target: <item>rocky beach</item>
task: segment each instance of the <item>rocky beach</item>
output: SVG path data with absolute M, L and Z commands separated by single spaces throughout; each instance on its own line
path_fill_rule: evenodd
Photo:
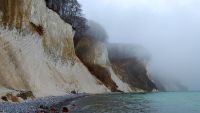
M 75 108 L 77 106 L 73 104 L 71 104 L 72 101 L 77 100 L 81 98 L 87 97 L 89 95 L 85 94 L 73 94 L 71 95 L 59 96 L 55 96 L 49 97 L 39 98 L 35 100 L 27 100 L 21 103 L 14 103 L 4 102 L 0 103 L 0 113 L 49 113 L 51 112 L 55 113 L 64 112 L 68 112 Z

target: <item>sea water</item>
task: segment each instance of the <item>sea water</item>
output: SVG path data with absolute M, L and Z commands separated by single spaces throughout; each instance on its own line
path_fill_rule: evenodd
M 159 92 L 157 93 L 153 93 L 133 94 L 107 94 L 90 96 L 76 101 L 74 103 L 77 107 L 70 113 L 200 113 L 200 92 Z

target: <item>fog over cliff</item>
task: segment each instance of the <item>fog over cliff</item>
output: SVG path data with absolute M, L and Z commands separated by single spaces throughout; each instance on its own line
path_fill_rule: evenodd
M 137 44 L 143 46 L 147 49 L 151 55 L 151 59 L 149 63 L 149 67 L 153 75 L 168 79 L 172 79 L 183 84 L 191 90 L 200 90 L 200 73 L 199 69 L 200 65 L 200 51 L 199 53 L 200 45 L 200 31 L 199 33 L 200 25 L 200 14 L 199 10 L 200 0 L 140 0 L 94 0 L 90 1 L 86 0 L 78 0 L 82 4 L 85 15 L 89 19 L 94 20 L 102 25 L 108 33 L 110 42 L 121 43 Z
M 19 102 L 29 99 L 33 99 L 41 97 L 53 96 L 57 96 L 74 93 L 90 93 L 95 94 L 117 92 L 153 92 L 158 90 L 151 77 L 150 76 L 146 63 L 148 60 L 150 55 L 146 54 L 146 49 L 140 46 L 114 43 L 109 41 L 106 29 L 97 22 L 93 21 L 87 21 L 82 15 L 79 3 L 75 0 L 69 1 L 64 1 L 70 3 L 63 5 L 64 0 L 60 1 L 54 0 L 0 0 L 0 51 L 0 101 Z M 62 15 L 66 8 L 69 8 L 79 10 L 76 15 L 68 15 L 76 12 L 68 10 L 64 15 Z M 138 54 L 133 54 L 135 52 Z

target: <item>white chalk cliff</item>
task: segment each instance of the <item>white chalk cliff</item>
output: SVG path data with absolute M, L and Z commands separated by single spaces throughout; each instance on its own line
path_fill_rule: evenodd
M 47 8 L 46 5 L 45 0 L 1 0 L 0 3 L 0 96 L 4 96 L 10 92 L 23 91 L 31 91 L 35 97 L 55 96 L 68 94 L 72 91 L 76 91 L 80 93 L 105 93 L 114 91 L 133 92 L 135 88 L 134 83 L 126 79 L 135 77 L 131 76 L 136 72 L 125 73 L 133 68 L 122 67 L 127 65 L 126 64 L 122 65 L 125 61 L 129 62 L 128 58 L 123 61 L 117 63 L 118 59 L 112 59 L 113 63 L 109 58 L 109 55 L 106 44 L 102 42 L 95 42 L 94 46 L 86 45 L 89 43 L 94 43 L 85 41 L 79 43 L 76 52 L 75 49 L 73 39 L 75 32 L 69 24 L 63 21 L 57 13 Z M 85 54 L 81 49 L 85 47 L 93 48 L 91 52 Z M 144 75 L 145 81 L 149 82 L 149 80 L 146 76 L 146 71 L 140 64 L 139 67 L 143 69 L 143 73 L 138 73 Z M 142 89 L 145 82 L 139 85 Z M 80 55 L 76 53 L 80 48 Z M 148 88 L 144 88 L 151 90 L 155 87 Z M 133 66 L 136 66 L 132 63 L 128 65 Z M 113 67 L 117 67 L 114 71 Z M 140 88 L 135 87 L 140 91 Z M 121 66 L 123 69 L 119 70 Z M 140 81 L 143 81 L 142 77 Z
M 86 67 L 79 61 L 75 54 L 73 40 L 74 31 L 73 31 L 71 26 L 63 21 L 56 13 L 47 8 L 44 0 L 3 0 L 1 4 L 1 14 L 0 41 L 0 88 L 4 89 L 2 92 L 6 94 L 5 89 L 12 90 L 32 91 L 36 97 L 50 96 L 63 95 L 72 91 L 75 90 L 79 92 L 93 93 L 97 93 L 110 92 L 104 85 L 98 83 L 101 82 L 89 73 Z M 43 33 L 44 34 L 40 35 L 36 32 L 38 30 L 33 26 L 40 26 Z M 24 13 L 20 15 L 15 13 L 15 12 Z

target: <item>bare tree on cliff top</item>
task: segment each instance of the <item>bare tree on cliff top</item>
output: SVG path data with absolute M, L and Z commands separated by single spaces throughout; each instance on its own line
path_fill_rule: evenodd
M 81 6 L 78 2 L 77 0 L 45 0 L 48 8 L 49 8 L 58 13 L 63 20 L 68 23 L 72 25 L 73 28 L 76 32 L 75 37 L 79 37 L 84 33 L 87 28 L 86 24 L 87 20 L 83 17 L 82 12 Z

